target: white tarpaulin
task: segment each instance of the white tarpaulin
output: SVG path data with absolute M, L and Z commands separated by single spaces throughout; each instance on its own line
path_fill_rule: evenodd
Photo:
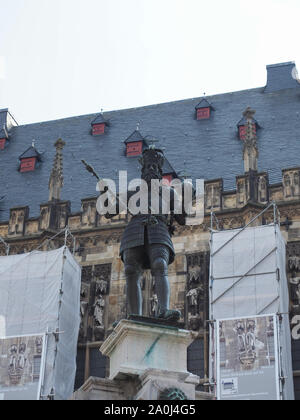
M 286 378 L 282 392 L 284 399 L 294 398 L 291 356 L 291 342 L 288 312 L 289 308 L 288 287 L 286 275 L 286 264 L 285 260 L 286 252 L 285 242 L 277 224 L 270 225 L 223 231 L 213 231 L 211 239 L 210 288 L 210 311 L 211 319 L 218 320 L 259 315 L 280 314 L 281 321 L 279 326 L 280 332 L 279 342 L 282 347 L 282 353 L 280 359 L 283 375 Z
M 0 308 L 1 330 L 3 338 L 13 336 L 43 334 L 49 332 L 47 341 L 45 373 L 44 381 L 41 392 L 45 396 L 49 396 L 53 390 L 56 399 L 66 399 L 70 397 L 73 391 L 75 377 L 77 344 L 80 320 L 80 303 L 81 269 L 66 246 L 57 250 L 46 252 L 35 251 L 31 253 L 5 257 L 0 257 Z M 59 334 L 54 336 L 55 331 Z

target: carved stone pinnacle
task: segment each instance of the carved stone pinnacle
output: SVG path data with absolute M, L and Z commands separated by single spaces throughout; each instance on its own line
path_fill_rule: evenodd
M 249 120 L 253 120 L 254 116 L 256 112 L 257 111 L 253 110 L 249 107 L 246 107 L 248 108 L 244 111 L 243 115 L 247 120 L 251 119 Z

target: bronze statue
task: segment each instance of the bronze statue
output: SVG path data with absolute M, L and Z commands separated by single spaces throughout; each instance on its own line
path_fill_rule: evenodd
M 176 220 L 180 225 L 184 225 L 186 216 L 182 208 L 182 214 L 174 214 L 174 205 L 176 198 L 176 193 L 175 189 L 166 185 L 159 187 L 159 214 L 152 214 L 151 208 L 149 203 L 149 214 L 140 214 L 134 215 L 125 230 L 121 242 L 120 255 L 124 263 L 127 286 L 127 292 L 129 311 L 129 315 L 142 315 L 142 302 L 141 281 L 143 274 L 143 270 L 150 269 L 155 282 L 158 301 L 158 309 L 157 317 L 162 319 L 175 321 L 179 319 L 181 315 L 178 310 L 170 310 L 170 287 L 168 277 L 168 266 L 173 263 L 175 255 L 173 244 L 171 238 L 173 231 L 173 221 Z M 162 180 L 164 157 L 162 150 L 153 148 L 149 148 L 143 152 L 140 162 L 142 165 L 142 179 L 148 184 L 148 202 L 151 202 L 151 180 L 155 179 Z M 162 209 L 162 192 L 163 188 L 169 189 L 170 197 L 170 214 L 163 214 Z M 95 174 L 92 168 L 84 163 L 89 171 Z M 112 218 L 116 214 L 106 214 L 106 218 Z M 128 196 L 128 201 L 132 195 L 129 191 Z

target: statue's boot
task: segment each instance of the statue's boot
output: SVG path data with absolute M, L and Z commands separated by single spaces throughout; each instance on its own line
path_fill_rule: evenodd
M 158 299 L 158 307 L 159 309 L 158 314 L 158 318 L 163 319 L 169 321 L 178 321 L 181 316 L 181 312 L 177 310 L 169 310 L 170 298 L 170 287 L 168 277 L 168 264 L 166 258 L 162 258 L 164 255 L 164 249 L 160 249 L 159 251 L 162 252 L 162 255 L 155 258 L 152 264 L 152 274 L 155 279 L 156 291 Z
M 142 272 L 139 265 L 125 263 L 125 269 L 127 288 L 127 292 L 128 304 L 129 314 L 134 315 L 142 315 L 142 301 L 141 278 Z

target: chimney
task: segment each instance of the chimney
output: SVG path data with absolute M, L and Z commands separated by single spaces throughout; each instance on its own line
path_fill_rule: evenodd
M 14 118 L 13 117 L 10 113 L 8 109 L 0 109 L 0 129 L 3 129 L 5 126 L 5 130 L 9 132 L 11 129 L 13 127 L 18 125 Z
M 10 138 L 10 131 L 12 127 L 17 125 L 16 121 L 14 119 L 7 109 L 3 109 L 1 110 L 0 111 L 0 149 L 1 151 L 5 149 L 7 142 Z
M 267 84 L 264 91 L 265 93 L 269 93 L 278 91 L 284 89 L 300 87 L 300 81 L 299 81 L 296 67 L 295 62 L 285 62 L 287 63 L 282 63 L 270 65 L 267 66 Z

